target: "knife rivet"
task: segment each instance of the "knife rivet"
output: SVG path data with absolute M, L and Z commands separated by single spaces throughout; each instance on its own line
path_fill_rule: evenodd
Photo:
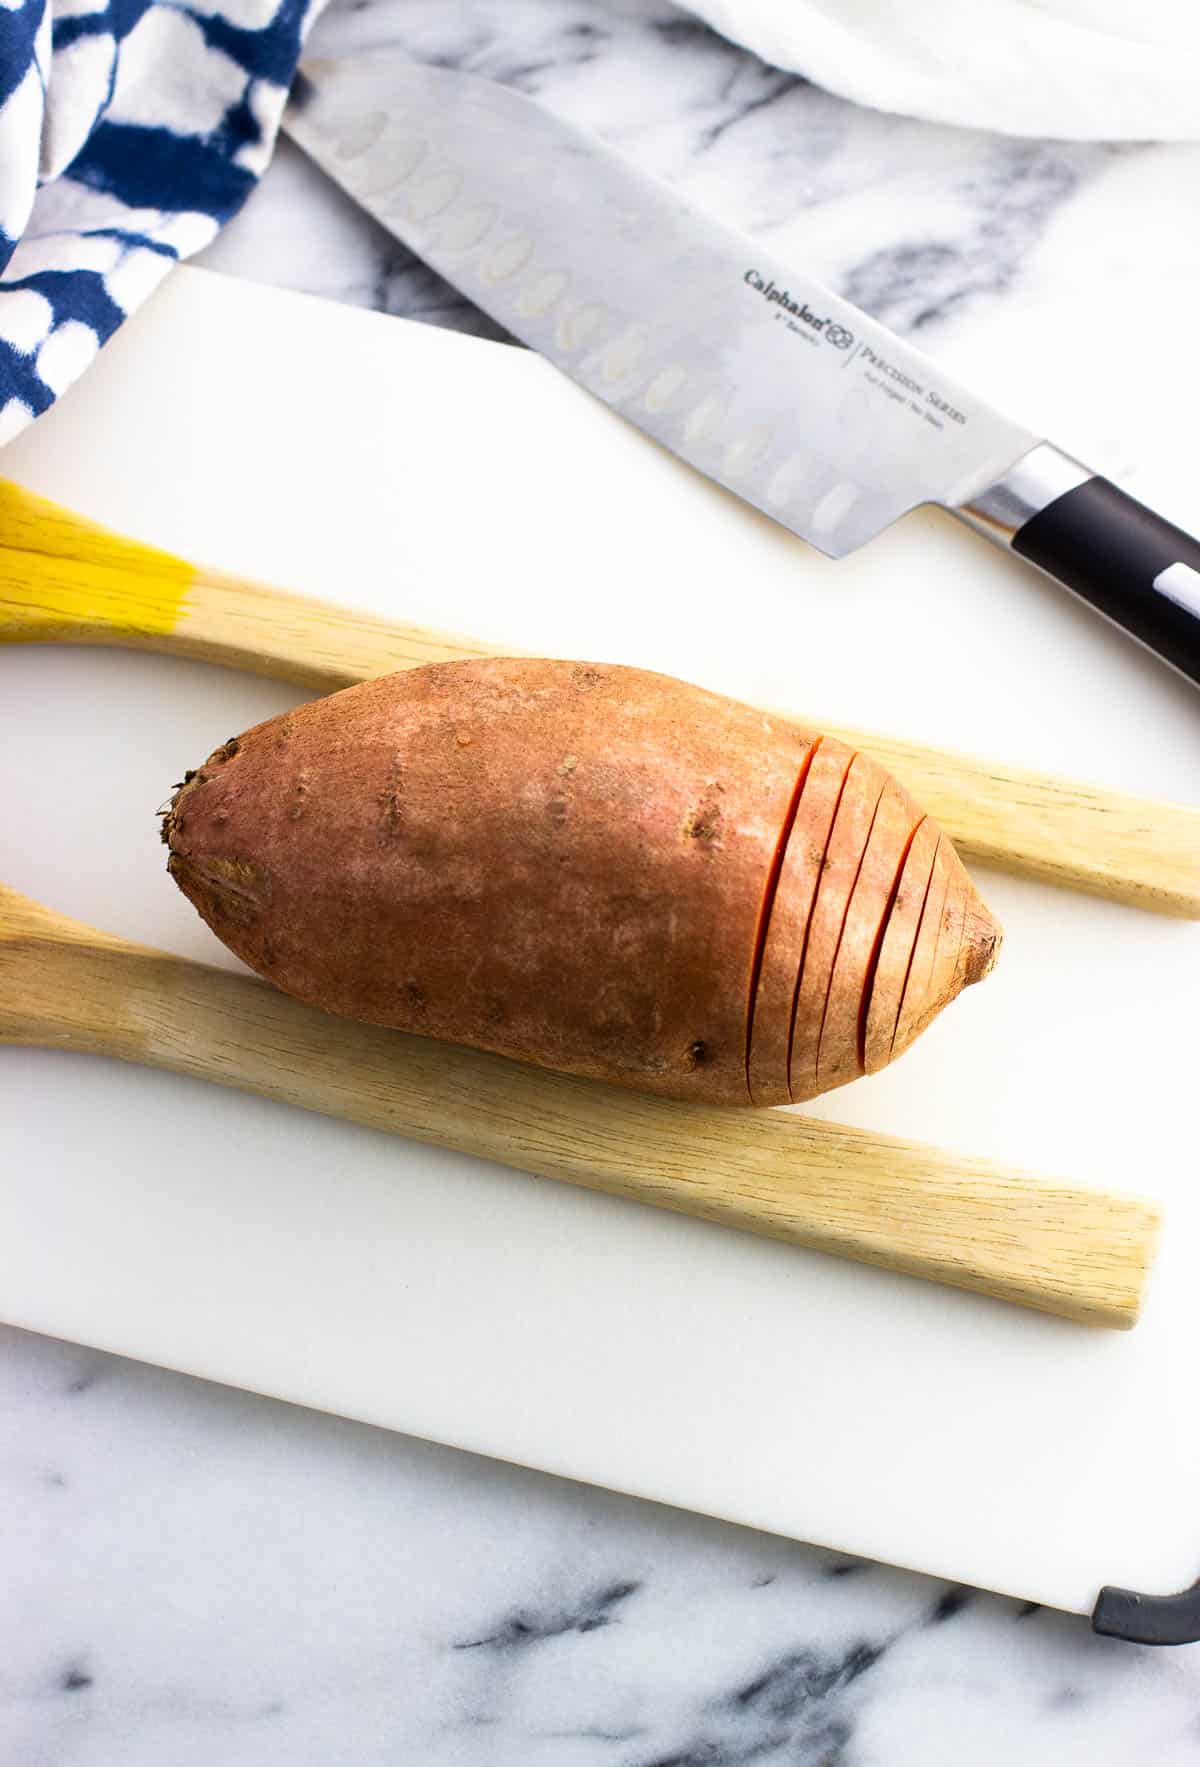
M 382 134 L 387 124 L 386 114 L 381 111 L 374 111 L 350 122 L 340 132 L 335 151 L 338 158 L 347 160 L 356 158 L 373 146 Z
M 551 271 L 538 276 L 523 290 L 518 303 L 518 310 L 524 317 L 539 317 L 545 315 L 563 295 L 569 283 L 568 273 L 561 271 Z
M 528 236 L 515 235 L 496 246 L 486 257 L 483 267 L 483 274 L 488 281 L 496 282 L 508 279 L 527 263 L 533 251 L 533 241 Z

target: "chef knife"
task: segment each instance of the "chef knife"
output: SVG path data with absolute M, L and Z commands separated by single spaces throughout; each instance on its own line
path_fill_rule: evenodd
M 294 139 L 380 222 L 496 321 L 675 454 L 835 559 L 853 551 L 918 504 L 935 503 L 1056 579 L 1200 685 L 1200 543 L 1058 448 L 994 410 L 894 333 L 755 241 L 717 222 L 601 143 L 509 88 L 479 77 L 390 56 L 304 62 L 285 121 Z

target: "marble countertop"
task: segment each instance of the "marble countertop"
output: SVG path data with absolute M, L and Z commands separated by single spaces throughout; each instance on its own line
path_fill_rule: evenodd
M 1200 1757 L 1200 1668 L 1192 1649 L 1155 1651 L 1095 1637 L 1080 1619 L 885 1569 L 12 1331 L 0 1331 L 0 1511 L 5 1573 L 0 1582 L 0 1758 L 7 1767 L 499 1767 L 1026 1767 L 1117 1767 L 1138 1759 L 1178 1767 Z
M 1155 1652 L 1096 1638 L 1081 1620 L 691 1517 L 20 1333 L 0 1330 L 0 1762 L 21 1767 L 583 1767 L 930 1767 L 1200 1760 L 1200 1656 L 1192 1649 Z M 366 52 L 386 44 L 507 80 L 559 107 L 724 216 L 795 257 L 1103 469 L 1152 481 L 1170 502 L 1172 463 L 1153 453 L 1153 415 L 1169 374 L 1147 375 L 1144 351 L 1104 349 L 1115 328 L 1162 336 L 1184 322 L 1200 288 L 1200 230 L 1194 225 L 1200 146 L 1062 145 L 992 137 L 864 111 L 760 64 L 656 0 L 361 0 L 332 9 L 313 35 L 322 53 Z M 229 272 L 494 337 L 493 327 L 358 211 L 285 140 L 261 188 L 203 261 Z M 1155 265 L 1153 325 L 1146 311 L 1145 264 Z M 1057 373 L 1046 374 L 1048 324 Z

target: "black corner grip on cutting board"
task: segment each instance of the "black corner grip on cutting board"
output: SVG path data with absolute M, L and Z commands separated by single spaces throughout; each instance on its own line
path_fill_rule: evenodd
M 1155 1645 L 1174 1645 L 1200 1642 L 1200 1581 L 1187 1589 L 1172 1596 L 1153 1596 L 1114 1586 L 1106 1586 L 1101 1590 L 1092 1614 L 1092 1628 L 1096 1633 L 1130 1642 Z
M 1098 475 L 1060 496 L 1028 520 L 1011 539 L 1012 549 L 1043 569 L 1200 686 L 1200 543 Z

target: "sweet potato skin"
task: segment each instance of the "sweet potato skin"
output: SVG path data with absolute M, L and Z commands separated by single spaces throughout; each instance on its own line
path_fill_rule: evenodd
M 759 916 L 780 830 L 810 738 L 786 722 L 660 675 L 624 668 L 519 659 L 491 659 L 424 667 L 360 685 L 264 724 L 217 751 L 182 790 L 167 823 L 171 873 L 216 933 L 244 962 L 288 992 L 336 1013 L 473 1045 L 523 1060 L 685 1098 L 747 1104 L 746 1020 Z M 788 1098 L 783 1079 L 770 1102 Z
M 822 739 L 755 709 L 660 675 L 618 666 L 491 657 L 431 665 L 358 685 L 258 726 L 224 745 L 179 789 L 163 824 L 171 875 L 221 940 L 253 969 L 285 991 L 328 1011 L 686 1100 L 742 1105 L 790 1103 L 861 1074 L 878 958 L 898 1052 L 954 994 L 988 968 L 1000 935 L 944 838 L 929 826 L 942 851 L 936 930 L 910 908 L 905 925 L 914 963 L 886 943 L 906 838 L 922 814 L 874 761 L 833 744 L 822 766 Z M 882 859 L 868 864 L 875 810 L 884 799 L 899 806 Z M 856 882 L 865 907 L 850 912 Z

